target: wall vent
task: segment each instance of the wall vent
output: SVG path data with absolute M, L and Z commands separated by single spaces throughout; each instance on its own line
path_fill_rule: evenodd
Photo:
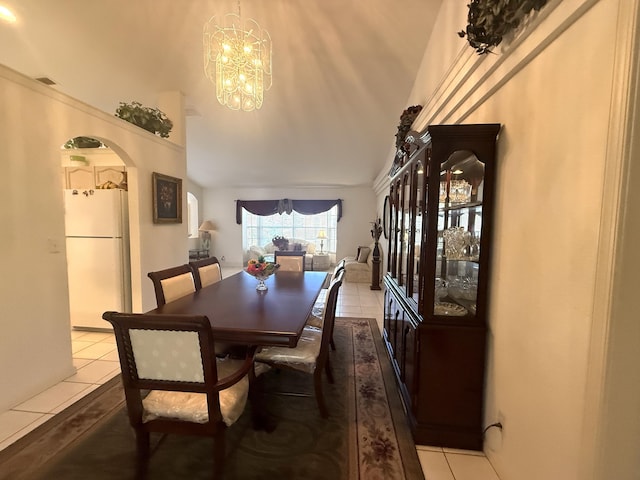
M 56 85 L 56 82 L 47 77 L 38 77 L 40 78 L 36 78 L 36 80 L 46 85 Z

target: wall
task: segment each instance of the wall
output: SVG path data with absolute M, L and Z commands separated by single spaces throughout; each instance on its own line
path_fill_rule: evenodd
M 479 57 L 454 34 L 466 25 L 467 2 L 444 2 L 407 105 L 419 103 L 426 106 L 414 124 L 416 130 L 435 123 L 502 123 L 498 152 L 497 203 L 490 312 L 488 365 L 486 383 L 485 424 L 502 419 L 504 431 L 488 430 L 484 450 L 502 480 L 577 479 L 589 471 L 590 457 L 584 436 L 597 436 L 598 425 L 589 425 L 590 403 L 596 394 L 584 395 L 602 383 L 592 372 L 601 354 L 594 351 L 593 326 L 608 320 L 598 316 L 602 294 L 595 294 L 597 286 L 609 288 L 611 279 L 600 281 L 599 264 L 613 264 L 614 252 L 602 246 L 603 206 L 616 201 L 617 193 L 604 189 L 605 174 L 610 162 L 610 122 L 615 103 L 616 68 L 618 9 L 625 4 L 616 0 L 584 1 L 554 1 L 496 51 L 497 55 Z M 377 179 L 378 204 L 386 193 L 385 171 Z M 599 478 L 640 478 L 627 470 L 625 475 L 604 476 Z M 629 303 L 616 306 L 629 313 Z M 637 433 L 627 437 L 638 440 Z
M 367 245 L 372 242 L 370 231 L 370 223 L 376 218 L 375 196 L 371 187 L 352 187 L 350 188 L 244 188 L 204 189 L 203 218 L 212 220 L 220 229 L 212 233 L 213 254 L 219 258 L 225 257 L 223 265 L 241 266 L 243 261 L 242 236 L 242 226 L 236 224 L 236 200 L 279 199 L 283 198 L 300 199 L 343 199 L 343 216 L 338 223 L 336 258 L 340 259 L 349 255 L 354 255 L 358 245 Z
M 132 267 L 132 290 L 134 311 L 148 310 L 156 305 L 151 282 L 146 277 L 146 272 L 184 262 L 187 258 L 186 224 L 156 225 L 152 223 L 151 173 L 155 171 L 182 178 L 187 177 L 184 149 L 106 113 L 97 110 L 0 65 L 0 163 L 2 167 L 4 188 L 0 190 L 0 220 L 3 230 L 0 240 L 0 261 L 3 266 L 0 294 L 2 336 L 0 340 L 0 411 L 5 410 L 73 374 L 71 350 L 62 193 L 60 147 L 67 139 L 77 136 L 90 136 L 100 139 L 114 149 L 128 169 Z
M 198 210 L 199 226 L 205 219 L 203 216 L 203 190 L 201 186 L 189 179 L 188 179 L 185 185 L 185 196 L 187 192 L 191 192 L 195 196 L 198 201 Z M 188 238 L 188 249 L 196 249 L 200 248 L 201 244 L 201 240 L 199 236 L 192 238 Z

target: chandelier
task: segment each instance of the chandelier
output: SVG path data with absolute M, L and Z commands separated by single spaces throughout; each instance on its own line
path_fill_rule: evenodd
M 214 16 L 204 25 L 204 65 L 206 77 L 216 85 L 216 95 L 219 103 L 233 110 L 251 111 L 262 107 L 264 92 L 271 87 L 271 39 L 268 32 L 262 29 L 255 20 L 248 18 L 243 19 L 240 14 L 240 4 L 238 1 L 238 14 L 226 14 L 221 17 Z

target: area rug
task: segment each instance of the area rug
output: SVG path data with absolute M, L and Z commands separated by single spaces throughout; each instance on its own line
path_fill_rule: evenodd
M 278 479 L 283 480 L 347 479 L 378 480 L 424 479 L 384 347 L 375 319 L 341 318 L 336 319 L 334 338 L 337 349 L 330 354 L 335 380 L 335 384 L 324 383 L 325 397 L 330 415 L 327 420 L 320 417 L 314 395 L 312 376 L 289 371 L 272 371 L 261 376 L 262 386 L 261 402 L 277 428 L 270 433 L 252 428 L 249 407 L 238 421 L 227 430 L 226 441 L 227 452 L 224 478 L 248 480 Z M 0 453 L 0 479 L 137 479 L 134 434 L 128 422 L 120 380 L 115 378 Z M 190 479 L 211 478 L 213 439 L 175 435 L 152 435 L 152 454 L 145 479 Z

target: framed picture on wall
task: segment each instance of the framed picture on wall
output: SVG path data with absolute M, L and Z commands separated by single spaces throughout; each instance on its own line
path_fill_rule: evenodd
M 153 212 L 153 223 L 182 223 L 182 179 L 168 176 L 153 171 L 152 178 Z

